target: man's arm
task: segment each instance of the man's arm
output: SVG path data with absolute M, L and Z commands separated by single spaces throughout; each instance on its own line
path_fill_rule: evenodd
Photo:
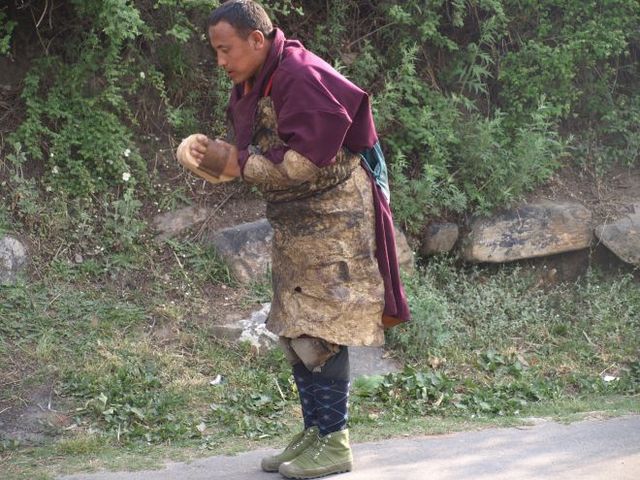
M 325 84 L 308 67 L 294 70 L 290 69 L 275 78 L 272 93 L 272 97 L 277 113 L 277 133 L 289 148 L 311 160 L 316 166 L 321 167 L 332 164 L 344 142 L 347 133 L 352 124 L 352 120 L 345 108 Z M 280 162 L 285 151 L 264 152 L 266 156 L 275 163 Z

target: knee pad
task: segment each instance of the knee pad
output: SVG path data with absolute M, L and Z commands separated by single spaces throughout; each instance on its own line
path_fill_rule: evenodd
M 341 352 L 342 348 L 347 348 L 326 341 L 322 339 L 313 337 L 302 337 L 291 339 L 284 337 L 280 337 L 280 343 L 287 359 L 293 366 L 301 361 L 310 372 L 320 372 L 323 368 L 330 360 Z

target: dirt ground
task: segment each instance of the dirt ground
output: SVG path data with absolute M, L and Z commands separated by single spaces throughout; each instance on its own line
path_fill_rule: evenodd
M 574 201 L 582 204 L 592 212 L 595 225 L 614 221 L 621 216 L 632 212 L 634 203 L 638 205 L 635 211 L 640 211 L 640 165 L 636 163 L 633 167 L 616 166 L 603 176 L 599 176 L 588 170 L 582 170 L 574 166 L 569 166 L 560 170 L 545 184 L 527 196 L 527 201 L 544 199 Z

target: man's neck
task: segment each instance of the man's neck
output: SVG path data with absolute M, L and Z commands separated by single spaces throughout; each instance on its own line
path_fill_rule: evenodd
M 248 94 L 252 90 L 255 83 L 256 78 L 258 77 L 265 66 L 268 57 L 271 50 L 273 44 L 273 40 L 267 40 L 265 43 L 265 52 L 263 60 L 260 66 L 255 74 L 250 78 L 243 83 L 243 89 L 244 95 Z

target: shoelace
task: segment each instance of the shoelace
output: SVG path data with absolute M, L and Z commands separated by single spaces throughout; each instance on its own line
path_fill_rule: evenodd
M 328 442 L 328 438 L 326 437 L 321 437 L 323 438 L 319 438 L 318 443 L 319 441 L 320 445 L 316 452 L 315 452 L 313 456 L 314 460 L 317 460 L 318 456 L 322 453 L 322 451 L 327 444 Z
M 306 441 L 311 434 L 312 436 L 314 432 L 310 431 L 306 431 L 300 439 L 299 441 L 294 444 L 289 448 L 294 449 L 296 449 Z

